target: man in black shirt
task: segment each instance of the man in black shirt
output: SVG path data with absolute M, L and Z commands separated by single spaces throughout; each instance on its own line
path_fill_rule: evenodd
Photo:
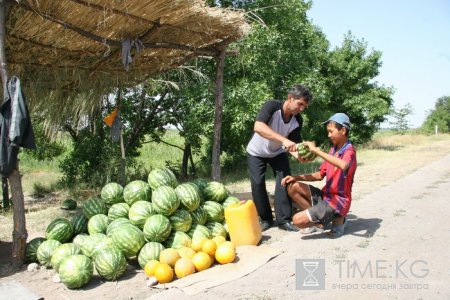
M 302 141 L 301 132 L 303 121 L 302 116 L 299 114 L 304 111 L 312 101 L 312 96 L 309 90 L 302 85 L 296 84 L 291 88 L 285 101 L 273 100 L 266 101 L 258 114 L 254 126 L 254 130 L 250 142 L 246 147 L 253 199 L 262 222 L 261 224 L 263 232 L 272 226 L 273 219 L 266 188 L 265 178 L 267 163 L 272 167 L 276 179 L 275 196 L 275 216 L 278 227 L 284 230 L 291 231 L 298 231 L 298 228 L 291 223 L 292 215 L 292 202 L 287 193 L 286 188 L 281 185 L 281 180 L 286 176 L 291 174 L 287 152 L 289 152 L 296 157 L 297 149 L 296 144 Z

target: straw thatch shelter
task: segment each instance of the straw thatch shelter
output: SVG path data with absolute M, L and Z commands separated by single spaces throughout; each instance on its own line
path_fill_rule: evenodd
M 50 92 L 61 94 L 65 99 L 68 94 L 89 90 L 103 92 L 119 81 L 123 84 L 133 84 L 168 69 L 176 67 L 198 55 L 217 56 L 230 43 L 242 37 L 249 29 L 242 12 L 206 7 L 203 1 L 195 0 L 111 1 L 107 0 L 21 0 L 11 7 L 6 24 L 6 56 L 11 74 L 17 74 L 28 88 L 27 94 L 29 98 Z M 128 44 L 134 59 L 129 66 L 128 72 L 124 72 L 122 60 Z
M 164 71 L 181 65 L 189 60 L 198 56 L 211 56 L 217 60 L 216 85 L 215 150 L 212 161 L 218 166 L 222 101 L 222 87 L 224 58 L 227 53 L 227 45 L 244 36 L 249 28 L 242 11 L 207 7 L 202 0 L 8 0 L 0 0 L 0 72 L 4 88 L 10 74 L 18 76 L 21 80 L 29 102 L 49 101 L 60 104 L 61 111 L 58 115 L 64 115 L 64 110 L 72 108 L 71 101 L 78 99 L 76 95 L 87 94 L 91 96 L 83 98 L 85 108 L 98 103 L 98 96 L 107 93 L 120 82 L 122 86 L 138 84 L 148 78 Z M 16 169 L 9 178 L 11 186 L 14 211 L 13 254 L 13 263 L 19 266 L 23 264 L 23 255 L 27 236 L 23 208 L 23 196 L 19 173 Z

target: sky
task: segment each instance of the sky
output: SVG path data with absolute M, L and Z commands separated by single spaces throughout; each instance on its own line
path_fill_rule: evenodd
M 382 52 L 380 73 L 374 80 L 380 85 L 394 88 L 395 92 L 393 96 L 395 109 L 399 109 L 410 103 L 414 111 L 408 118 L 410 128 L 420 127 L 425 119 L 428 112 L 433 109 L 437 99 L 443 96 L 450 96 L 450 0 L 312 0 L 312 7 L 307 14 L 312 23 L 320 28 L 330 42 L 332 49 L 341 45 L 345 35 L 350 31 L 354 38 L 365 41 L 369 51 L 376 50 Z M 390 127 L 388 122 L 381 127 Z

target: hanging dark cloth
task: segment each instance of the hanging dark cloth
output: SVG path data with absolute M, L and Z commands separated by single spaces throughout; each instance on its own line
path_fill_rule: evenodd
M 29 149 L 36 149 L 35 138 L 27 106 L 25 97 L 22 92 L 19 78 L 13 76 L 7 83 L 7 93 L 3 103 L 0 107 L 0 172 L 3 177 L 8 177 L 16 167 L 17 163 L 17 158 L 19 151 L 19 147 L 23 147 Z

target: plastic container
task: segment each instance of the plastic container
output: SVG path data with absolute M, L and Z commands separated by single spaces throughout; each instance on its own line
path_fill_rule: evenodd
M 248 200 L 239 204 L 233 204 L 227 207 L 224 212 L 226 222 L 231 240 L 235 246 L 246 245 L 257 245 L 260 240 L 262 235 L 257 213 L 255 205 L 252 200 Z

